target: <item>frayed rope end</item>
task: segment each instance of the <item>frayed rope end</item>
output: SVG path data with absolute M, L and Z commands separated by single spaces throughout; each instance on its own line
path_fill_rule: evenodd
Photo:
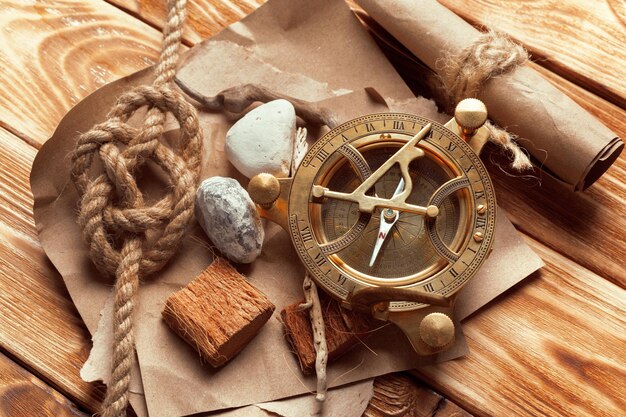
M 493 124 L 489 120 L 485 124 L 485 126 L 490 133 L 489 140 L 499 146 L 510 154 L 512 159 L 510 167 L 519 172 L 527 170 L 532 170 L 533 166 L 527 154 L 515 141 L 516 137 L 517 136 Z

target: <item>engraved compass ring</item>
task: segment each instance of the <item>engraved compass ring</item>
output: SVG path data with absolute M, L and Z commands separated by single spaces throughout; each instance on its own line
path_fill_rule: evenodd
M 453 341 L 455 332 L 453 317 L 454 305 L 459 290 L 473 276 L 489 254 L 495 230 L 496 203 L 492 184 L 478 154 L 489 136 L 484 125 L 487 115 L 484 105 L 476 99 L 463 100 L 457 107 L 455 118 L 443 125 L 419 116 L 399 113 L 385 113 L 366 115 L 342 124 L 328 132 L 313 145 L 302 161 L 293 178 L 277 179 L 264 173 L 250 181 L 249 191 L 261 215 L 281 225 L 289 234 L 298 255 L 318 285 L 345 307 L 369 311 L 376 318 L 393 322 L 402 329 L 417 352 L 426 355 L 447 349 Z

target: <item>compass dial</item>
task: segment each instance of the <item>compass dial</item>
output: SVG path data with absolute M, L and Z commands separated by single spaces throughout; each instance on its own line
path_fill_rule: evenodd
M 289 202 L 289 225 L 292 239 L 299 255 L 318 284 L 334 297 L 343 300 L 360 288 L 375 286 L 403 287 L 446 295 L 456 292 L 475 272 L 488 254 L 493 236 L 496 206 L 491 183 L 479 158 L 464 141 L 445 127 L 416 116 L 401 114 L 374 114 L 350 121 L 330 131 L 316 143 L 305 157 L 293 180 Z M 397 310 L 420 308 L 417 303 L 397 302 L 390 307 Z
M 398 219 L 386 235 L 379 254 L 371 268 L 369 262 L 376 242 L 379 237 L 379 226 L 381 221 L 386 222 L 384 213 L 382 209 L 375 211 L 368 219 L 363 231 L 354 242 L 336 253 L 335 259 L 341 259 L 343 269 L 386 279 L 395 278 L 403 278 L 428 269 L 441 269 L 447 263 L 441 259 L 428 239 L 424 216 L 408 212 L 398 213 Z M 339 240 L 358 222 L 361 214 L 356 203 L 330 199 L 312 212 L 313 223 L 322 227 L 316 230 L 318 238 L 324 243 Z M 413 180 L 413 188 L 406 202 L 426 206 L 429 198 L 439 186 L 447 181 L 449 174 L 428 157 L 410 164 L 409 172 Z M 442 202 L 436 224 L 437 233 L 448 246 L 452 244 L 457 234 L 460 217 L 460 200 L 456 194 Z M 354 191 L 361 182 L 350 165 L 347 163 L 339 168 L 327 185 L 330 189 L 348 193 Z M 401 143 L 386 143 L 361 152 L 373 171 L 396 152 L 400 147 Z M 402 177 L 399 167 L 394 165 L 374 186 L 375 195 L 384 198 L 391 198 Z

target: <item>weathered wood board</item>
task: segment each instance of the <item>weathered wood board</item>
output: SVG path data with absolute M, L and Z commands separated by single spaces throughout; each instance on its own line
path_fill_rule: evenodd
M 619 415 L 626 407 L 623 395 L 626 372 L 623 355 L 626 301 L 623 288 L 626 284 L 626 240 L 623 232 L 626 228 L 626 159 L 625 155 L 585 194 L 573 194 L 544 178 L 542 188 L 492 169 L 500 202 L 548 266 L 469 319 L 465 327 L 472 354 L 464 359 L 421 369 L 418 374 L 448 400 L 432 393 L 422 401 L 406 401 L 414 415 L 464 415 L 449 399 L 475 415 Z M 118 0 L 108 3 L 83 0 L 45 2 L 34 7 L 7 0 L 0 5 L 0 61 L 4 67 L 0 75 L 0 225 L 3 242 L 0 248 L 0 348 L 53 388 L 34 384 L 46 393 L 57 391 L 90 413 L 96 411 L 103 388 L 82 382 L 78 374 L 91 343 L 56 271 L 46 259 L 38 243 L 34 227 L 28 176 L 37 147 L 47 139 L 65 112 L 80 99 L 103 84 L 152 64 L 159 48 L 163 8 L 157 0 L 143 0 L 127 5 Z M 527 14 L 515 13 L 509 2 L 493 0 L 441 0 L 476 22 L 487 20 L 527 45 L 535 55 L 548 58 L 535 65 L 544 75 L 618 133 L 625 137 L 624 67 L 624 8 L 619 9 L 619 0 L 599 2 L 597 8 L 583 8 L 583 0 L 523 2 Z M 205 0 L 191 2 L 193 18 L 185 39 L 189 46 L 252 10 L 260 0 L 220 2 Z M 381 416 L 394 397 L 384 398 L 393 389 L 410 393 L 412 385 L 379 379 L 376 394 L 365 415 Z M 13 385 L 32 380 L 0 357 L 1 376 L 8 375 Z M 59 401 L 42 400 L 55 415 L 79 415 L 58 407 Z M 562 22 L 575 26 L 584 21 L 586 31 L 560 31 Z M 37 408 L 24 408 L 32 415 L 46 415 Z M 543 25 L 533 24 L 533 14 Z M 606 13 L 611 6 L 615 17 Z
M 43 2 L 37 5 L 28 4 L 17 0 L 7 0 L 0 3 L 0 61 L 2 65 L 0 76 L 0 126 L 35 145 L 43 142 L 51 135 L 59 121 L 72 106 L 94 90 L 114 80 L 153 64 L 158 56 L 161 38 L 160 32 L 150 27 L 115 7 L 101 1 L 72 0 Z
M 80 412 L 69 400 L 42 381 L 4 355 L 0 352 L 0 416 L 7 417 L 30 417 L 34 416 L 45 417 L 88 417 L 85 413 Z

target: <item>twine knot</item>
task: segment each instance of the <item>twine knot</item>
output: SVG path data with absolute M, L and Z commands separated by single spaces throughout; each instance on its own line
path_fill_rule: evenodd
M 128 400 L 131 369 L 135 358 L 133 326 L 133 314 L 136 302 L 139 279 L 160 270 L 175 253 L 193 216 L 196 186 L 199 177 L 202 136 L 195 108 L 185 100 L 183 96 L 169 86 L 175 73 L 185 14 L 186 0 L 173 0 L 168 3 L 169 11 L 167 23 L 164 28 L 162 49 L 155 71 L 155 80 L 151 86 L 138 86 L 119 97 L 106 120 L 80 136 L 73 152 L 71 176 L 80 195 L 78 222 L 93 262 L 104 275 L 115 276 L 114 297 L 114 338 L 111 380 L 100 412 L 103 417 L 125 417 Z M 162 170 L 165 194 L 153 204 L 147 203 L 136 178 L 147 164 Z M 179 123 L 179 137 L 174 142 L 162 138 L 168 113 Z M 128 120 L 145 108 L 141 124 L 131 124 Z
M 444 61 L 442 80 L 451 108 L 464 98 L 477 97 L 484 84 L 491 78 L 511 71 L 527 62 L 529 58 L 526 50 L 520 45 L 514 42 L 505 35 L 492 31 L 483 34 L 465 48 L 457 56 L 447 56 Z M 528 156 L 515 141 L 517 137 L 503 129 L 487 121 L 486 126 L 490 133 L 490 141 L 499 146 L 511 154 L 512 158 L 511 166 L 518 171 L 533 168 Z

